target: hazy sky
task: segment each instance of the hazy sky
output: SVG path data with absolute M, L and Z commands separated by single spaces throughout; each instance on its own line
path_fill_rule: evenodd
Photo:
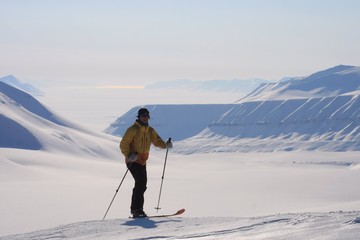
M 66 83 L 71 81 L 83 84 L 111 85 L 144 84 L 157 81 L 183 79 L 205 80 L 222 79 L 244 79 L 257 77 L 275 81 L 285 76 L 302 76 L 340 64 L 360 66 L 360 1 L 354 0 L 186 0 L 0 0 L 0 77 L 11 74 L 24 81 L 29 80 L 45 81 L 49 83 L 62 81 Z

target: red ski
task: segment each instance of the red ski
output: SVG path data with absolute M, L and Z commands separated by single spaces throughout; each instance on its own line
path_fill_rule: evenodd
M 152 215 L 145 217 L 137 217 L 140 218 L 159 218 L 168 217 L 177 216 L 183 214 L 185 211 L 185 209 L 181 209 L 179 210 L 175 213 L 171 214 L 159 215 Z M 131 217 L 130 218 L 136 219 L 138 218 Z
M 183 209 L 178 210 L 177 212 L 173 214 L 157 215 L 148 216 L 148 218 L 157 218 L 166 217 L 170 217 L 180 215 L 184 213 L 185 211 L 184 207 Z

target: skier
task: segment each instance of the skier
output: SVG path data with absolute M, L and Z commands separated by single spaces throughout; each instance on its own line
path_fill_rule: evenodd
M 135 181 L 135 184 L 133 190 L 130 209 L 134 218 L 143 217 L 147 216 L 143 210 L 144 200 L 144 193 L 147 188 L 147 177 L 146 162 L 149 156 L 151 142 L 155 146 L 165 149 L 174 147 L 170 139 L 166 143 L 148 123 L 150 116 L 149 111 L 145 108 L 140 108 L 138 111 L 138 115 L 134 124 L 127 129 L 120 143 L 120 150 L 125 157 L 125 161 Z

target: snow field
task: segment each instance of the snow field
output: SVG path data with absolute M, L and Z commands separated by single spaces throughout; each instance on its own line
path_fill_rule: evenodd
M 191 221 L 197 218 L 213 218 L 234 217 L 249 218 L 276 214 L 315 212 L 329 213 L 335 211 L 360 211 L 360 194 L 356 183 L 360 180 L 358 152 L 336 153 L 311 152 L 247 153 L 226 153 L 179 155 L 170 151 L 165 176 L 159 213 L 171 213 L 181 208 L 185 208 L 184 221 Z M 0 226 L 0 236 L 21 233 L 53 227 L 63 224 L 101 220 L 125 172 L 123 160 L 119 152 L 119 159 L 111 159 L 91 158 L 85 155 L 71 156 L 63 154 L 40 151 L 28 151 L 21 155 L 19 150 L 9 149 L 2 149 L 2 162 L 7 162 L 5 171 L 0 171 L 2 197 L 0 201 L 0 210 L 2 214 Z M 149 214 L 156 213 L 155 207 L 157 203 L 165 151 L 153 148 L 148 165 L 148 189 L 146 193 L 145 211 Z M 133 185 L 133 180 L 129 173 L 120 189 L 106 219 L 128 222 L 130 198 Z M 184 220 L 163 220 L 170 223 Z

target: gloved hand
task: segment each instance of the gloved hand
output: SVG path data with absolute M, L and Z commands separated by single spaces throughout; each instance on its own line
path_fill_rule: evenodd
M 166 148 L 168 148 L 168 149 L 173 147 L 173 145 L 171 141 L 171 138 L 169 138 L 166 143 Z
M 128 160 L 131 162 L 135 162 L 136 161 L 138 156 L 137 157 L 137 153 L 132 153 L 128 156 Z

